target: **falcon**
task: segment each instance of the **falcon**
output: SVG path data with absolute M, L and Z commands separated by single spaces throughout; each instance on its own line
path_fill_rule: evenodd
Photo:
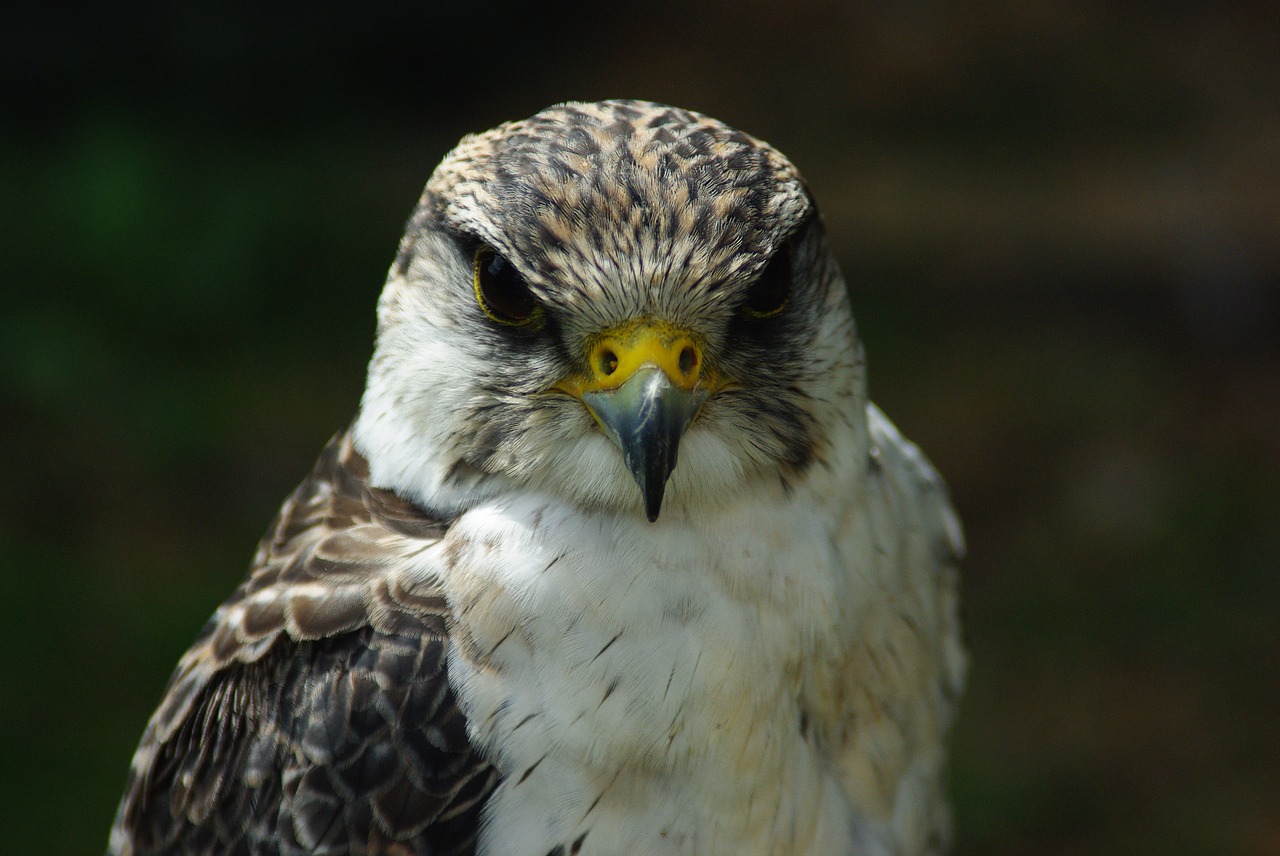
M 955 603 L 961 532 L 939 476 L 866 396 L 864 361 L 846 291 L 812 197 L 794 166 L 771 146 L 701 114 L 647 102 L 566 103 L 464 140 L 437 167 L 409 221 L 378 306 L 376 349 L 354 423 L 330 442 L 260 543 L 247 579 L 215 613 L 181 661 L 139 744 L 109 844 L 111 854 L 467 854 L 502 856 L 924 854 L 946 850 L 945 739 L 965 670 Z

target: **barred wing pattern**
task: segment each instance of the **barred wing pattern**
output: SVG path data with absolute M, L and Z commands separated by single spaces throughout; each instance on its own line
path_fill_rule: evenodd
M 368 466 L 344 434 L 327 445 L 312 473 L 289 498 L 257 552 L 249 578 L 213 616 L 178 667 L 134 757 L 127 788 L 110 838 L 109 853 L 127 856 L 150 854 L 472 854 L 483 801 L 498 783 L 498 774 L 474 753 L 447 677 L 448 609 L 438 589 L 406 584 L 392 571 L 400 562 L 437 542 L 448 526 L 389 492 L 367 485 Z

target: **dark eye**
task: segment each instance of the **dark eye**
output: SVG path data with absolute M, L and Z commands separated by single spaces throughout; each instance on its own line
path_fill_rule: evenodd
M 487 316 L 496 322 L 511 326 L 520 326 L 534 321 L 540 313 L 541 307 L 525 281 L 511 263 L 488 246 L 481 246 L 476 252 L 474 260 L 474 287 L 477 301 Z
M 752 285 L 748 288 L 743 305 L 744 313 L 756 318 L 767 318 L 779 314 L 787 306 L 791 292 L 792 278 L 790 241 L 774 254 Z

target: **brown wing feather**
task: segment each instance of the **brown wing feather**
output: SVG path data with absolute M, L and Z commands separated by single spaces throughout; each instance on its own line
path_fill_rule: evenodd
M 498 775 L 474 753 L 447 677 L 447 606 L 437 589 L 409 586 L 387 569 L 440 538 L 448 526 L 391 493 L 367 486 L 367 465 L 344 434 L 327 445 L 312 473 L 289 498 L 258 549 L 249 579 L 214 614 L 178 667 L 136 753 L 109 847 L 111 854 L 291 854 L 298 853 L 473 854 L 480 811 Z

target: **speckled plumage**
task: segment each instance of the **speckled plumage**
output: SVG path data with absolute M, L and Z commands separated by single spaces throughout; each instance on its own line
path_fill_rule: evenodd
M 964 673 L 954 601 L 960 529 L 933 468 L 865 398 L 864 366 L 845 292 L 812 200 L 793 166 L 771 147 L 702 115 L 646 102 L 569 103 L 464 140 L 436 169 L 410 221 L 379 305 L 378 344 L 354 429 L 332 443 L 261 546 L 249 579 L 218 611 L 182 662 L 139 748 L 111 842 L 111 853 L 478 853 L 494 856 L 569 854 L 918 854 L 944 851 L 949 827 L 941 781 L 945 735 Z M 716 384 L 684 433 L 656 523 L 647 521 L 624 458 L 565 380 L 591 376 L 592 343 L 637 325 L 685 334 Z M 537 304 L 536 324 L 504 324 L 478 307 L 477 251 L 501 255 Z M 751 292 L 769 270 L 784 270 L 789 288 L 777 312 L 748 312 Z
M 388 492 L 369 487 L 366 463 L 342 434 L 325 448 L 312 474 L 295 490 L 257 550 L 251 576 L 212 617 L 178 667 L 139 748 L 111 842 L 111 852 L 206 854 L 354 852 L 472 854 L 480 808 L 496 781 L 496 772 L 474 753 L 445 675 L 448 609 L 437 587 L 419 586 L 382 572 L 388 564 L 437 542 L 447 527 Z

